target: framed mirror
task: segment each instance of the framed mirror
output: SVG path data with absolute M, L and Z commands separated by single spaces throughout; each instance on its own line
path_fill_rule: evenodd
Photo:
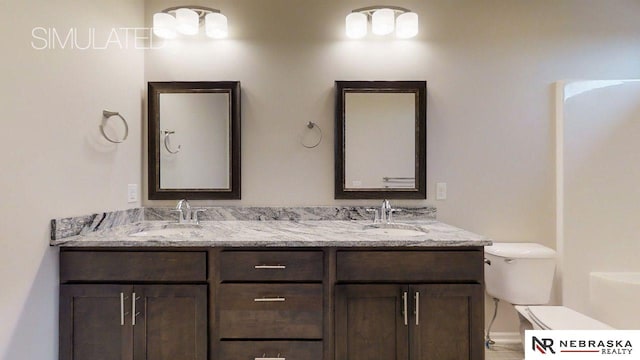
M 240 184 L 240 83 L 236 81 L 226 82 L 148 82 L 148 174 L 149 200 L 169 199 L 241 199 Z
M 426 81 L 336 81 L 335 144 L 335 199 L 426 199 Z

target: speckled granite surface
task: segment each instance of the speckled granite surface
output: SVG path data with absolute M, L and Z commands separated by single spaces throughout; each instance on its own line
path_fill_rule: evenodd
M 209 207 L 199 215 L 200 221 L 237 220 L 300 220 L 370 220 L 372 215 L 365 210 L 369 207 L 353 206 L 319 206 L 317 207 Z M 177 213 L 173 212 L 174 208 L 136 208 L 126 210 L 101 213 L 84 216 L 55 219 L 51 220 L 51 240 L 61 240 L 65 238 L 134 223 L 145 220 L 156 221 L 166 220 L 171 221 L 178 221 Z M 433 207 L 422 207 L 418 208 L 402 208 L 395 216 L 398 220 L 419 219 L 435 219 L 437 209 Z
M 58 240 L 70 237 L 89 233 L 100 230 L 109 229 L 120 226 L 143 221 L 143 208 L 136 208 L 119 211 L 98 213 L 85 216 L 54 219 L 51 220 L 51 240 Z
M 203 221 L 200 227 L 182 228 L 172 222 L 162 221 L 146 221 L 94 232 L 65 239 L 52 241 L 51 245 L 69 247 L 438 247 L 483 246 L 492 244 L 490 239 L 431 219 L 402 221 L 418 227 L 426 231 L 416 236 L 400 235 L 390 235 L 364 230 L 365 225 L 372 223 L 364 220 L 352 221 L 315 220 L 291 221 Z M 142 232 L 144 236 L 130 236 Z
M 315 207 L 208 207 L 206 211 L 199 214 L 199 219 L 203 221 L 236 220 L 244 221 L 249 220 L 296 220 L 300 221 L 309 220 L 371 220 L 373 215 L 365 210 L 371 206 L 364 207 L 360 206 L 319 206 Z M 398 208 L 402 210 L 394 214 L 395 218 L 399 220 L 435 219 L 437 211 L 435 207 L 420 207 L 418 208 Z M 174 208 L 145 208 L 144 219 L 152 221 L 165 220 L 177 220 L 177 213 L 173 212 Z
M 326 206 L 322 207 L 210 207 L 200 216 L 201 224 L 197 226 L 182 226 L 176 223 L 178 217 L 172 208 L 139 208 L 72 218 L 52 219 L 51 245 L 67 247 L 429 247 L 480 246 L 491 245 L 491 239 L 436 221 L 436 209 L 432 207 L 404 208 L 395 217 L 395 221 L 419 230 L 406 232 L 378 231 L 365 228 L 372 223 L 372 215 L 365 210 L 369 207 L 353 206 Z

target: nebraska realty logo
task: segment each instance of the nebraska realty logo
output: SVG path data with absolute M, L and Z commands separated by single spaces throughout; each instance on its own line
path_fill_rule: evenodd
M 534 359 L 607 359 L 612 358 L 621 359 L 640 359 L 640 349 L 634 346 L 640 347 L 640 330 L 599 330 L 595 331 L 533 330 L 525 332 L 525 359 L 529 360 Z

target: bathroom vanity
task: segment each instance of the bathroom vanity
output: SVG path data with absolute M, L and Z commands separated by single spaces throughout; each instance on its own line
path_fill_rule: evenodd
M 365 221 L 206 221 L 201 228 L 162 232 L 170 223 L 146 221 L 57 241 L 60 248 L 60 359 L 256 359 L 319 359 L 330 360 L 389 359 L 483 359 L 484 296 L 483 291 L 483 246 L 492 243 L 484 237 L 431 220 L 410 221 L 426 231 L 421 235 L 392 236 L 364 231 Z

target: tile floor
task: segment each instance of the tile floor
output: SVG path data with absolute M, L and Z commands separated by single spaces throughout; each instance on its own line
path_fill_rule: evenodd
M 495 344 L 489 349 L 485 350 L 485 360 L 523 360 L 524 357 L 522 345 L 521 344 L 509 345 L 499 345 Z

